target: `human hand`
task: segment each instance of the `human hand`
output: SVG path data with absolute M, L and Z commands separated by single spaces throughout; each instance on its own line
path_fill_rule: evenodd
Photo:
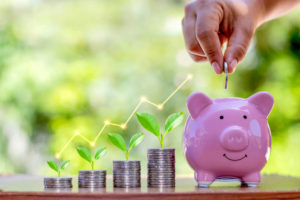
M 196 0 L 185 5 L 185 15 L 183 21 L 183 30 L 186 47 L 193 60 L 197 62 L 208 60 L 211 64 L 215 72 L 219 74 L 223 72 L 223 63 L 225 60 L 228 64 L 228 69 L 229 73 L 233 73 L 237 65 L 244 57 L 252 39 L 256 29 L 263 21 L 264 5 L 262 0 Z M 227 41 L 227 46 L 223 58 L 222 47 Z

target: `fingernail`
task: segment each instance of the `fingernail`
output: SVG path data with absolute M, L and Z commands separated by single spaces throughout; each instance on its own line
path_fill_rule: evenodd
M 230 67 L 232 70 L 233 73 L 235 69 L 237 64 L 237 60 L 235 59 L 233 60 L 232 60 L 230 64 Z
M 218 63 L 217 62 L 213 62 L 212 65 L 212 66 L 214 70 L 217 74 L 221 73 L 220 67 Z

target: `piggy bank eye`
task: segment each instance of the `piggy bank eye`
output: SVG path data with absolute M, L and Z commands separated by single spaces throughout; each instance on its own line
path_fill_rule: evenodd
M 222 114 L 219 118 L 222 120 L 223 118 L 224 120 L 224 116 Z
M 247 119 L 247 116 L 245 115 L 242 117 L 245 119 Z

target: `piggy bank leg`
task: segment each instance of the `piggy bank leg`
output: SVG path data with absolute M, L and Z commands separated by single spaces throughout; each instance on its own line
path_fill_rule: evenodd
M 242 180 L 242 184 L 247 185 L 249 187 L 256 187 L 260 182 L 260 172 L 256 172 L 249 174 L 243 177 Z
M 198 183 L 198 187 L 207 188 L 215 179 L 216 178 L 215 175 L 209 172 L 203 171 L 195 171 L 195 178 Z

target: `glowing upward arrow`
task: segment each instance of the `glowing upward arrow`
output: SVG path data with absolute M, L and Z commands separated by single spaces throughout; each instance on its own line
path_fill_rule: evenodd
M 120 124 L 111 122 L 107 120 L 105 121 L 103 126 L 100 130 L 96 136 L 92 141 L 82 135 L 77 131 L 74 134 L 66 143 L 60 151 L 56 154 L 56 158 L 59 158 L 61 155 L 69 145 L 77 136 L 81 138 L 92 146 L 96 146 L 95 145 L 100 136 L 107 126 L 114 126 L 118 127 L 122 129 L 126 129 L 128 123 L 132 118 L 137 110 L 140 108 L 143 103 L 147 103 L 154 106 L 158 109 L 161 110 L 163 109 L 165 104 L 176 94 L 178 90 L 182 88 L 187 82 L 193 78 L 193 74 L 189 74 L 185 80 L 180 84 L 178 86 L 162 103 L 158 104 L 155 103 L 147 99 L 146 97 L 142 96 L 140 99 L 140 100 L 128 118 L 125 122 Z

